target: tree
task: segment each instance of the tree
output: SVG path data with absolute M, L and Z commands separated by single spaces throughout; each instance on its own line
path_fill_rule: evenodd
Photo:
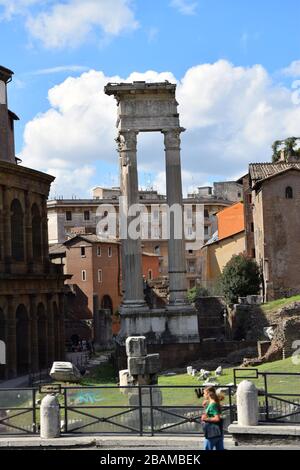
M 223 293 L 228 303 L 237 303 L 239 297 L 244 297 L 248 295 L 256 295 L 260 293 L 261 276 L 259 268 L 255 261 L 246 257 L 247 256 L 240 254 L 242 255 L 234 255 L 226 265 L 221 276 L 220 282 L 222 287 Z
M 300 149 L 298 148 L 300 139 L 299 137 L 289 137 L 289 138 L 279 141 L 281 140 L 276 140 L 272 145 L 273 154 L 272 158 L 272 162 L 275 163 L 279 161 L 280 159 L 281 153 L 281 149 L 283 149 L 285 153 L 285 157 L 291 156 L 295 156 L 300 157 Z
M 209 292 L 206 288 L 198 286 L 199 287 L 194 287 L 189 290 L 188 291 L 187 296 L 189 301 L 192 303 L 196 301 L 197 297 L 205 297 L 209 296 Z

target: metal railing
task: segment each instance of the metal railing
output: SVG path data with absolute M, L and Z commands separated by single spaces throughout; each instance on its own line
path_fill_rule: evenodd
M 0 388 L 0 436 L 7 435 L 23 435 L 34 434 L 38 431 L 37 420 L 37 389 L 33 388 L 12 389 L 10 388 Z
M 300 424 L 300 373 L 282 372 L 268 372 L 260 371 L 255 368 L 236 368 L 234 371 L 234 386 L 237 387 L 239 380 L 244 379 L 252 380 L 256 385 L 258 389 L 259 399 L 259 420 L 263 422 L 267 422 L 287 424 Z
M 175 386 L 105 387 L 63 387 L 64 399 L 63 411 L 64 415 L 64 432 L 77 434 L 86 433 L 151 435 L 198 434 L 202 433 L 201 419 L 204 409 L 201 402 L 195 394 L 195 386 Z M 229 424 L 236 419 L 236 408 L 234 396 L 234 388 L 230 386 L 225 386 L 226 398 L 222 411 L 224 418 L 224 429 L 226 433 Z
M 198 435 L 202 433 L 201 416 L 204 410 L 202 400 L 195 395 L 195 386 L 183 386 L 179 385 L 122 387 L 113 386 L 62 386 L 59 397 L 61 420 L 61 430 L 63 434 L 142 435 Z M 234 385 L 221 386 L 225 396 L 222 409 L 225 434 L 229 425 L 236 420 L 236 388 L 240 380 L 247 378 L 254 382 L 259 390 L 259 410 L 260 422 L 287 423 L 300 424 L 300 388 L 295 384 L 299 380 L 300 386 L 300 373 L 281 373 L 261 372 L 257 369 L 234 369 Z M 16 435 L 39 433 L 40 403 L 43 395 L 35 388 L 0 389 L 0 435 Z M 206 387 L 200 386 L 201 391 Z
M 171 435 L 198 434 L 202 433 L 201 416 L 204 411 L 201 401 L 196 396 L 194 386 L 145 386 L 129 387 L 107 386 L 89 386 L 83 387 L 73 386 L 71 387 L 62 387 L 59 397 L 61 420 L 61 430 L 63 434 L 99 434 L 108 435 L 112 434 L 151 435 L 151 436 L 164 434 Z M 40 403 L 42 396 L 36 388 L 25 388 L 23 389 L 0 389 L 0 435 L 23 434 L 34 434 L 39 431 Z M 235 419 L 236 409 L 234 399 L 234 388 L 225 386 L 226 390 L 226 400 L 223 407 L 224 425 L 225 433 L 229 424 Z

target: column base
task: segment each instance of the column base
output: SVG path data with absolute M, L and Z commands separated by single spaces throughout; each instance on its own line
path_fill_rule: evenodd
M 170 302 L 166 305 L 166 309 L 168 312 L 184 314 L 184 313 L 189 314 L 193 314 L 197 315 L 197 311 L 194 306 L 185 300 L 186 301 L 179 302 L 181 301 L 174 302 Z
M 141 314 L 149 312 L 149 307 L 146 303 L 145 301 L 140 301 L 136 300 L 138 301 L 124 301 L 119 308 L 119 312 L 121 316 L 133 314 L 137 314 L 137 313 Z
M 118 343 L 123 344 L 128 336 L 145 336 L 148 344 L 163 344 L 186 343 L 199 343 L 200 341 L 198 330 L 198 319 L 196 310 L 190 304 L 178 305 L 169 305 L 164 309 L 151 309 L 146 306 L 140 308 L 137 306 L 130 306 L 122 304 L 120 309 L 121 321 L 121 330 L 118 336 Z

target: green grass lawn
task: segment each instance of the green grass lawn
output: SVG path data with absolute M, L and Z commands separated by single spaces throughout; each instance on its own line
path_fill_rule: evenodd
M 164 402 L 168 404 L 197 404 L 197 400 L 194 395 L 194 388 L 201 386 L 204 382 L 195 377 L 190 376 L 184 373 L 173 376 L 168 376 L 160 375 L 158 379 L 158 385 L 162 387 L 167 386 L 171 388 L 162 389 L 164 398 Z M 118 383 L 112 367 L 109 363 L 95 368 L 92 375 L 82 380 L 80 385 L 83 387 L 90 386 L 114 386 Z M 300 376 L 289 377 L 277 375 L 275 376 L 269 376 L 267 380 L 268 387 L 268 391 L 272 393 L 300 393 Z M 261 365 L 256 368 L 261 372 L 279 372 L 300 373 L 300 365 L 294 364 L 291 357 L 287 359 Z M 124 404 L 128 396 L 117 393 L 112 389 L 102 390 L 103 404 L 107 405 L 109 401 L 113 404 Z M 215 378 L 213 372 L 211 377 L 213 381 L 216 380 L 220 386 L 229 384 L 234 382 L 233 368 L 225 368 L 221 377 Z M 245 367 L 242 372 L 238 374 L 242 376 L 250 376 L 258 388 L 263 388 L 264 384 L 263 376 L 256 379 L 254 372 Z M 191 386 L 191 388 L 175 388 L 175 386 Z M 85 389 L 87 393 L 89 389 Z
M 267 377 L 268 391 L 272 393 L 299 393 L 300 396 L 300 376 L 292 376 L 277 375 Z M 294 364 L 291 357 L 287 359 L 261 365 L 256 368 L 261 372 L 277 372 L 300 373 L 300 364 Z M 159 376 L 159 385 L 198 385 L 203 383 L 196 378 L 189 376 L 186 374 L 180 374 L 180 375 L 169 377 Z M 216 379 L 220 385 L 225 385 L 234 381 L 233 368 L 226 368 L 224 371 L 222 376 Z M 258 388 L 263 388 L 264 383 L 263 376 L 258 379 L 252 379 Z M 255 376 L 254 372 L 244 367 L 243 372 L 239 372 L 239 375 L 248 376 Z
M 68 399 L 69 403 L 73 402 L 76 409 L 74 412 L 69 412 L 69 417 L 76 419 L 82 418 L 84 422 L 88 422 L 90 418 L 80 415 L 80 411 L 91 415 L 104 417 L 126 411 L 125 409 L 116 408 L 119 406 L 129 407 L 128 395 L 121 393 L 119 389 L 104 388 L 99 390 L 86 388 L 86 387 L 99 385 L 107 387 L 116 385 L 116 380 L 111 366 L 107 365 L 104 367 L 100 365 L 99 370 L 95 370 L 93 376 L 84 379 L 84 383 L 82 388 L 77 388 L 68 392 Z M 202 399 L 198 399 L 193 391 L 204 383 L 196 378 L 183 373 L 175 376 L 159 376 L 158 384 L 161 388 L 163 399 L 163 406 L 178 406 L 195 407 L 200 410 Z M 283 393 L 287 395 L 290 393 L 300 393 L 300 377 L 271 376 L 268 381 L 268 391 L 274 393 Z M 300 365 L 293 364 L 291 358 L 257 367 L 260 372 L 300 372 Z M 225 385 L 233 382 L 233 368 L 226 368 L 222 377 L 218 377 L 217 381 L 221 385 Z M 87 408 L 87 406 L 92 406 L 92 403 L 85 405 L 85 400 L 89 400 L 90 395 L 96 400 L 94 405 L 116 407 L 115 409 L 103 409 Z M 252 379 L 258 388 L 263 388 L 263 378 Z M 254 372 L 248 369 L 243 369 L 243 375 L 252 376 Z M 228 398 L 225 398 L 224 405 L 228 404 Z M 235 403 L 235 397 L 232 397 L 232 402 Z M 96 382 L 100 377 L 100 383 Z M 177 388 L 174 386 L 180 386 L 183 388 Z M 80 396 L 82 399 L 80 403 Z
M 261 305 L 262 310 L 269 313 L 270 312 L 274 310 L 275 311 L 278 309 L 288 305 L 291 303 L 298 301 L 300 301 L 300 295 L 296 295 L 288 298 L 284 298 L 280 299 Z

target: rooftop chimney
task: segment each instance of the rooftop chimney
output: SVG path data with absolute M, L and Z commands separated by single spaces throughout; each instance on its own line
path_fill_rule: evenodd
M 0 65 L 0 161 L 4 161 L 16 164 L 14 144 L 14 120 L 18 120 L 18 117 L 13 113 L 9 111 L 7 101 L 7 85 L 12 79 L 13 72 L 10 70 Z

